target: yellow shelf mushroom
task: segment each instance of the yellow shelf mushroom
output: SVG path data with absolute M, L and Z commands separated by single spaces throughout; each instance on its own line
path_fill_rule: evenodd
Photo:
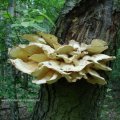
M 103 85 L 107 83 L 104 78 L 99 75 L 98 70 L 110 71 L 111 69 L 110 67 L 106 66 L 107 62 L 116 58 L 113 56 L 109 56 L 102 53 L 104 51 L 109 48 L 106 42 L 102 40 L 97 39 L 93 39 L 90 45 L 83 43 L 80 44 L 74 40 L 70 40 L 68 45 L 62 45 L 58 43 L 58 39 L 57 37 L 53 35 L 40 32 L 38 32 L 38 35 L 32 34 L 26 34 L 21 38 L 28 40 L 30 44 L 26 45 L 19 45 L 10 49 L 9 50 L 9 54 L 11 63 L 19 70 L 23 72 L 31 75 L 35 77 L 36 79 L 32 81 L 33 83 L 40 84 L 44 84 L 46 83 L 51 84 L 55 82 L 61 78 L 64 77 L 66 78 L 68 82 L 75 82 L 84 78 L 88 82 L 94 84 L 98 84 Z

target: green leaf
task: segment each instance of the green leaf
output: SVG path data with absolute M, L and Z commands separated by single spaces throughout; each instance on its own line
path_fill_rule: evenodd
M 30 22 L 23 22 L 22 21 L 21 26 L 26 27 L 30 26 Z

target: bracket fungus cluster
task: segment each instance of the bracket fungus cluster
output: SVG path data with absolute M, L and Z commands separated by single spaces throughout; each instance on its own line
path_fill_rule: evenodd
M 28 40 L 30 44 L 24 45 L 26 44 L 19 45 L 10 49 L 9 50 L 9 54 L 11 58 L 10 60 L 13 65 L 19 70 L 23 72 L 31 75 L 36 79 L 31 82 L 38 84 L 42 84 L 46 83 L 50 84 L 55 82 L 62 77 L 65 77 L 68 82 L 76 82 L 77 80 L 81 80 L 82 78 L 86 79 L 89 83 L 95 84 L 99 84 L 103 85 L 107 83 L 106 82 L 104 78 L 99 75 L 99 70 L 107 71 L 111 71 L 111 68 L 107 66 L 106 65 L 109 61 L 114 59 L 116 57 L 103 54 L 101 53 L 108 48 L 108 46 L 106 42 L 98 39 L 93 39 L 90 45 L 83 43 L 80 44 L 74 40 L 69 41 L 68 45 L 62 45 L 58 43 L 58 38 L 53 35 L 40 32 L 35 35 L 36 34 L 26 34 L 22 36 L 22 38 Z

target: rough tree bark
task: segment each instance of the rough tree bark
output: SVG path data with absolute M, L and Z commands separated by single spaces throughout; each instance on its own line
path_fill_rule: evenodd
M 32 120 L 98 120 L 99 118 L 101 102 L 103 100 L 105 92 L 105 88 L 104 86 L 94 85 L 88 83 L 84 80 L 81 80 L 75 83 L 69 83 L 64 79 L 60 79 L 57 83 L 50 85 L 42 85 L 40 90 L 39 93 L 39 100 L 36 104 L 34 110 L 32 118 Z M 68 0 L 65 5 L 64 9 L 63 9 L 61 14 L 57 21 L 57 26 L 55 31 L 55 35 L 59 37 L 64 44 L 68 42 L 68 40 L 73 39 L 77 40 L 75 41 L 90 43 L 90 42 L 93 38 L 97 38 L 102 39 L 108 42 L 111 46 L 107 53 L 109 54 L 114 47 L 116 42 L 114 41 L 116 32 L 115 14 L 113 14 L 113 0 L 75 0 L 77 1 L 73 0 Z M 103 73 L 102 73 L 104 77 L 108 80 L 108 78 L 107 74 Z

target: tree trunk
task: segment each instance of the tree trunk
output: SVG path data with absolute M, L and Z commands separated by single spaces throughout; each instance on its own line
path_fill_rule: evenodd
M 11 79 L 13 83 L 12 89 L 13 87 L 13 100 L 10 104 L 11 116 L 11 120 L 20 120 L 19 113 L 18 101 L 14 101 L 15 100 L 17 100 L 16 82 L 19 77 L 18 75 L 17 77 L 17 72 L 15 68 L 7 62 L 6 63 L 5 75 L 8 75 L 9 79 Z M 11 20 L 15 15 L 15 5 L 16 1 L 14 0 L 8 0 L 8 13 L 10 14 L 9 16 Z M 8 48 L 12 47 L 12 40 L 9 36 L 11 33 L 11 29 L 12 31 L 11 27 L 11 23 L 10 22 L 7 26 L 7 38 L 5 42 L 6 44 L 6 50 L 7 52 Z M 8 59 L 8 54 L 6 54 L 6 59 Z
M 99 118 L 101 104 L 103 101 L 104 96 L 105 92 L 105 86 L 95 85 L 90 84 L 85 81 L 86 80 L 81 80 L 75 83 L 69 83 L 64 79 L 60 79 L 57 83 L 50 85 L 42 85 L 40 90 L 39 93 L 39 100 L 36 104 L 34 110 L 32 118 L 32 120 L 98 120 Z M 113 14 L 113 0 L 75 0 L 78 1 L 72 0 L 68 0 L 65 5 L 64 9 L 63 9 L 61 14 L 57 21 L 57 26 L 54 34 L 60 38 L 62 43 L 66 43 L 69 41 L 67 40 L 75 39 L 76 41 L 88 43 L 94 38 L 102 39 L 106 41 L 111 45 L 112 43 L 112 45 L 107 52 L 109 54 L 114 47 L 116 42 L 114 40 L 117 29 L 116 30 L 116 25 L 115 20 Z M 106 73 L 102 73 L 102 74 L 106 79 L 108 82 L 108 77 Z

